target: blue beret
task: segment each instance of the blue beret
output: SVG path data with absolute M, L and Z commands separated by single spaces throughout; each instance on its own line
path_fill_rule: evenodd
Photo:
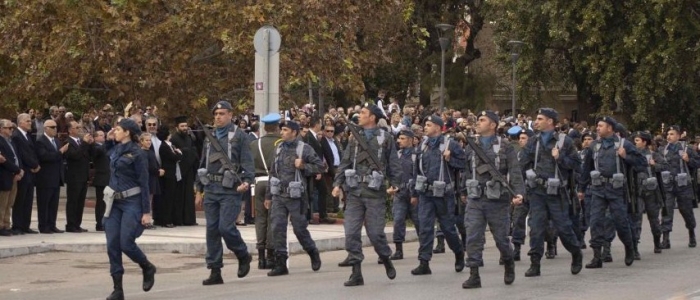
M 519 126 L 515 126 L 508 129 L 507 134 L 513 136 L 519 135 L 523 129 Z
M 297 131 L 297 132 L 300 131 L 300 127 L 298 123 L 294 121 L 286 121 L 285 123 L 281 123 L 280 126 L 280 128 L 286 127 L 290 129 L 290 130 Z
M 444 122 L 442 118 L 440 116 L 436 115 L 433 115 L 426 117 L 424 121 L 427 122 L 429 121 L 441 127 L 445 126 L 444 125 Z
M 597 122 L 604 122 L 608 124 L 614 128 L 616 127 L 617 123 L 617 121 L 613 118 L 609 116 L 605 116 L 597 119 Z
M 416 135 L 412 132 L 414 131 L 408 130 L 401 130 L 398 135 L 400 136 L 403 135 L 410 138 L 412 138 Z
M 484 116 L 490 119 L 495 123 L 498 124 L 500 120 L 499 116 L 494 112 L 489 110 L 483 110 L 485 111 L 481 111 L 479 115 L 482 116 Z
M 268 125 L 273 125 L 279 123 L 282 117 L 281 116 L 279 113 L 272 113 L 265 115 L 260 121 Z
M 555 121 L 559 120 L 558 119 L 558 112 L 552 108 L 540 108 L 538 111 L 538 115 L 543 115 Z
M 368 109 L 370 112 L 371 113 L 376 116 L 377 120 L 377 121 L 382 118 L 385 118 L 385 116 L 381 109 L 376 105 L 367 102 L 364 104 L 364 108 Z
M 212 109 L 211 112 L 213 113 L 218 109 L 225 109 L 231 111 L 233 108 L 229 102 L 224 100 L 222 100 L 218 102 L 217 103 Z
M 122 128 L 122 129 L 130 132 L 130 134 L 135 135 L 141 135 L 141 131 L 140 127 L 135 121 L 130 118 L 123 118 L 118 124 L 118 126 Z

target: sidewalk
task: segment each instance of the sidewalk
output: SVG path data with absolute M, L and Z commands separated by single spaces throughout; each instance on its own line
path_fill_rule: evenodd
M 0 258 L 56 251 L 83 253 L 106 253 L 105 238 L 104 232 L 95 232 L 94 201 L 89 193 L 84 213 L 82 227 L 90 231 L 85 233 L 37 234 L 30 234 L 8 237 L 0 237 Z M 197 226 L 181 226 L 174 228 L 167 228 L 159 227 L 154 230 L 145 230 L 143 234 L 137 241 L 140 247 L 147 253 L 176 253 L 202 255 L 206 253 L 205 234 L 205 221 L 203 212 L 197 212 Z M 334 225 L 309 225 L 308 228 L 320 251 L 328 251 L 344 249 L 345 241 L 343 224 Z M 238 226 L 238 228 L 251 254 L 257 254 L 256 248 L 255 225 Z M 290 253 L 302 253 L 303 249 L 297 240 L 290 225 L 288 231 L 289 249 Z M 65 226 L 65 198 L 61 198 L 57 220 L 57 227 L 63 230 Z M 408 230 L 406 237 L 407 241 L 414 241 L 418 238 L 415 230 Z M 32 216 L 32 229 L 37 229 L 37 215 L 35 206 Z M 363 228 L 363 246 L 370 245 L 369 240 Z M 393 228 L 388 226 L 385 231 L 390 242 Z

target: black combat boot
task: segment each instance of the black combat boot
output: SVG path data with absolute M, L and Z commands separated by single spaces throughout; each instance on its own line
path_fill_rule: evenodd
M 155 280 L 154 276 L 156 272 L 156 268 L 153 264 L 148 261 L 145 262 L 140 264 L 139 264 L 142 269 L 143 279 L 142 289 L 146 292 L 150 291 L 154 284 Z
M 571 272 L 574 275 L 579 274 L 582 269 L 582 265 L 583 257 L 582 252 L 579 248 L 578 251 L 573 253 L 572 255 Z
M 339 263 L 338 264 L 339 267 L 346 267 L 353 266 L 350 262 L 350 257 L 348 257 L 350 256 L 346 257 L 346 259 Z
M 505 263 L 504 284 L 509 285 L 513 283 L 515 279 L 515 264 L 513 260 L 506 260 Z
M 420 262 L 419 266 L 411 271 L 412 274 L 415 275 L 428 275 L 432 273 L 428 262 L 426 261 L 420 260 Z
M 310 257 L 311 261 L 312 270 L 314 271 L 318 271 L 321 267 L 322 262 L 321 261 L 320 255 L 318 249 L 315 248 L 315 249 L 309 251 L 308 253 Z
M 547 241 L 546 245 L 547 247 L 545 254 L 546 259 L 554 259 L 556 255 L 555 252 L 555 247 L 556 247 L 555 243 L 551 241 Z
M 402 243 L 398 242 L 400 243 L 395 243 L 396 247 L 396 249 L 392 256 L 389 258 L 392 260 L 402 260 L 403 258 L 403 250 Z
M 540 276 L 540 263 L 541 257 L 537 256 L 539 255 L 531 255 L 530 257 L 531 261 L 531 265 L 529 269 L 525 272 L 525 277 L 533 277 Z
M 265 249 L 258 249 L 258 269 L 267 269 L 267 264 L 265 252 Z
M 275 264 L 275 260 L 274 249 L 267 249 L 267 255 L 265 263 L 265 269 L 270 269 L 274 268 Z
M 390 257 L 386 256 L 387 257 L 380 257 L 380 261 L 381 259 L 383 263 L 384 264 L 387 277 L 392 280 L 396 277 L 396 271 Z
M 584 267 L 588 269 L 602 268 L 603 264 L 601 257 L 601 250 L 598 246 L 597 248 L 593 247 L 592 247 L 594 254 L 594 258 L 593 256 L 592 260 Z
M 242 278 L 246 276 L 249 273 L 250 269 L 250 264 L 252 260 L 251 254 L 247 254 L 245 257 L 239 258 L 238 259 L 239 264 L 237 274 L 238 278 Z
M 659 254 L 657 253 L 662 253 L 661 239 L 661 235 L 655 235 L 653 236 L 654 248 L 654 253 Z
M 357 286 L 364 285 L 363 277 L 361 271 L 361 264 L 359 263 L 355 263 L 357 264 L 352 265 L 352 273 L 349 279 L 349 280 L 344 283 L 344 286 Z
M 634 246 L 629 246 L 625 245 L 625 265 L 627 266 L 631 266 L 633 263 L 635 259 L 634 258 Z
M 219 268 L 212 268 L 210 274 L 209 278 L 203 280 L 202 284 L 206 286 L 209 285 L 213 285 L 222 284 L 224 283 L 221 274 L 221 269 Z
M 634 260 L 641 260 L 641 255 L 638 250 L 638 243 L 636 242 L 633 243 L 634 255 Z
M 113 283 L 113 292 L 105 299 L 110 300 L 124 300 L 124 296 L 122 280 L 123 274 L 118 274 L 120 275 L 112 275 Z
M 670 239 L 670 232 L 666 231 L 667 232 L 663 232 L 663 239 L 661 244 L 661 248 L 664 249 L 669 249 L 671 248 Z
M 463 251 L 460 251 L 455 253 L 455 271 L 458 272 L 462 272 L 465 266 L 465 255 Z
M 440 236 L 436 238 L 438 241 L 436 246 L 434 250 L 433 249 L 433 253 L 437 254 L 441 253 L 445 253 L 445 240 L 444 236 Z
M 602 261 L 606 263 L 611 262 L 613 262 L 613 259 L 611 253 L 611 243 L 609 242 L 604 242 L 602 252 Z
M 697 244 L 696 241 L 696 239 L 694 229 L 689 229 L 689 242 L 688 246 L 691 248 L 695 248 Z
M 462 285 L 463 289 L 481 288 L 481 284 L 478 267 L 470 267 L 470 276 Z
M 513 260 L 516 261 L 520 261 L 521 259 L 520 255 L 521 245 L 518 243 L 514 243 Z
M 286 263 L 288 258 L 287 255 L 282 254 L 278 254 L 276 257 L 276 263 L 273 269 L 267 273 L 267 276 L 271 276 L 269 277 L 275 276 L 288 275 L 289 273 Z

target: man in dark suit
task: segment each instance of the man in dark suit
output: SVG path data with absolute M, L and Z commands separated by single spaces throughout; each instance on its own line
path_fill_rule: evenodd
M 98 130 L 93 134 L 94 140 L 94 146 L 92 156 L 94 171 L 94 175 L 92 183 L 95 188 L 96 199 L 95 208 L 96 231 L 105 231 L 102 223 L 102 219 L 106 209 L 106 205 L 104 201 L 104 190 L 107 185 L 108 187 L 110 176 L 110 158 L 107 152 L 104 144 L 105 140 L 105 132 Z
M 18 115 L 17 122 L 18 127 L 12 134 L 12 140 L 18 155 L 24 171 L 24 175 L 18 183 L 17 192 L 12 213 L 12 230 L 14 235 L 25 234 L 36 234 L 38 232 L 30 228 L 31 219 L 34 194 L 35 175 L 40 169 L 39 162 L 35 151 L 34 140 L 31 136 L 31 131 L 33 122 L 30 115 L 25 113 Z
M 68 144 L 63 145 L 57 138 L 57 123 L 53 120 L 47 120 L 44 124 L 44 135 L 39 136 L 35 144 L 37 154 L 41 168 L 36 175 L 36 187 L 39 230 L 42 234 L 61 233 L 65 232 L 56 227 L 56 219 L 58 210 L 60 187 L 64 184 L 63 163 L 63 155 L 68 149 Z
M 67 188 L 66 217 L 67 220 L 66 231 L 75 233 L 86 232 L 88 231 L 81 226 L 89 177 L 90 162 L 92 151 L 92 146 L 93 140 L 91 134 L 85 134 L 81 125 L 75 121 L 71 121 L 67 124 L 69 136 L 67 140 L 68 150 L 62 155 L 66 161 L 66 182 Z
M 328 166 L 328 172 L 322 177 L 327 189 L 330 189 L 342 157 L 341 148 L 334 138 L 335 132 L 335 127 L 332 125 L 326 125 L 322 135 L 319 135 L 320 139 L 320 143 L 322 148 L 323 156 Z M 333 198 L 333 211 L 337 210 L 339 206 L 339 198 Z M 333 197 L 330 195 L 326 195 L 326 197 Z M 326 203 L 330 203 L 329 198 Z
M 330 194 L 322 178 L 322 174 L 317 174 L 313 177 L 309 177 L 309 196 L 310 201 L 314 198 L 318 200 L 318 204 L 319 222 L 316 222 L 309 214 L 310 224 L 317 224 L 321 223 L 334 224 L 335 220 L 328 217 L 326 206 L 326 195 Z M 310 121 L 309 126 L 310 126 L 309 131 L 304 137 L 304 141 L 311 146 L 319 157 L 324 157 L 322 148 L 319 139 L 324 138 L 318 134 L 320 134 L 322 126 L 320 118 L 316 116 L 313 116 Z M 324 160 L 326 166 L 328 166 L 328 162 Z
M 6 161 L 0 165 L 0 236 L 12 236 L 11 226 L 11 211 L 17 190 L 17 183 L 24 174 L 21 163 L 14 146 L 12 145 L 11 136 L 14 128 L 12 121 L 5 119 L 0 119 L 0 152 L 6 157 Z

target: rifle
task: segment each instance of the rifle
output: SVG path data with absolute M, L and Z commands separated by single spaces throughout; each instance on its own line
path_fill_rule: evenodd
M 624 196 L 626 201 L 630 207 L 630 212 L 635 215 L 638 213 L 638 210 L 636 198 L 632 192 L 632 187 L 630 181 L 634 182 L 635 180 L 634 176 L 629 176 L 630 173 L 627 166 L 622 161 L 623 165 L 621 169 L 625 177 L 624 184 Z M 623 145 L 620 146 L 623 147 Z
M 501 183 L 504 188 L 514 197 L 517 195 L 503 176 L 496 168 L 493 162 L 488 159 L 484 150 L 474 142 L 473 137 L 468 137 L 466 139 L 469 146 L 473 149 L 475 153 L 483 162 L 487 164 L 489 170 L 488 170 L 492 178 L 493 179 Z
M 370 151 L 369 145 L 367 143 L 364 139 L 359 133 L 356 127 L 357 125 L 351 123 L 346 124 L 352 135 L 356 141 L 359 145 L 361 149 L 365 151 L 369 157 L 373 168 L 378 171 L 383 171 L 380 164 L 379 159 L 374 152 Z M 377 130 L 382 130 L 381 128 Z
M 577 217 L 580 213 L 582 208 L 577 195 L 575 187 L 574 172 L 572 171 L 567 181 L 569 183 L 563 188 L 565 193 L 568 197 L 568 200 L 571 205 L 573 215 Z
M 214 148 L 218 152 L 210 156 L 211 159 L 216 161 L 218 160 L 222 164 L 222 168 L 218 172 L 222 173 L 226 170 L 230 170 L 233 175 L 234 175 L 236 180 L 241 183 L 243 182 L 238 174 L 238 169 L 232 161 L 228 155 L 228 151 L 224 151 L 221 145 L 210 130 L 201 122 L 199 118 L 195 117 L 197 124 L 201 127 L 205 134 L 205 137 Z
M 661 202 L 660 205 L 662 209 L 662 215 L 666 217 L 669 213 L 668 209 L 666 205 L 666 193 L 664 185 L 659 171 L 655 173 L 657 179 L 658 185 L 658 186 L 655 192 L 657 200 Z

